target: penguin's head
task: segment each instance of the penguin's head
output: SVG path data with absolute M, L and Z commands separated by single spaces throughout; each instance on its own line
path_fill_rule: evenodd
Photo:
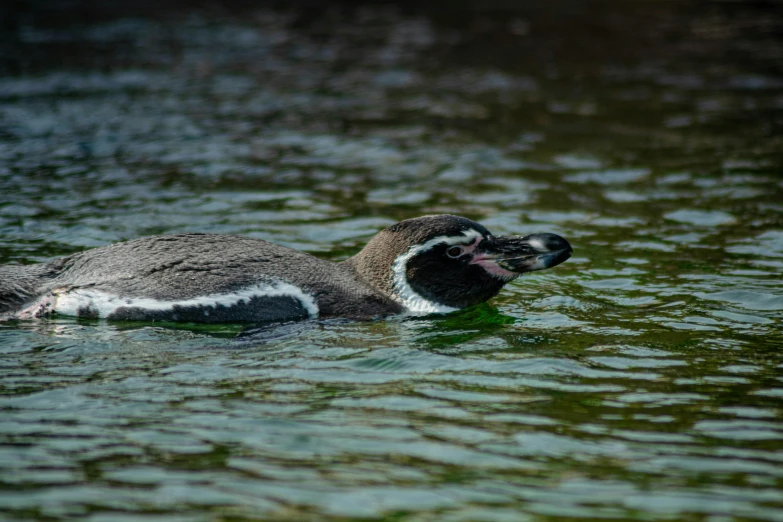
M 399 302 L 411 313 L 428 313 L 447 312 L 484 302 L 496 295 L 505 284 L 524 273 L 553 267 L 567 260 L 572 255 L 572 246 L 560 236 L 548 233 L 532 234 L 524 237 L 510 236 L 494 236 L 482 225 L 466 218 L 452 215 L 431 215 L 402 221 L 379 232 L 362 251 L 348 261 L 365 281 Z

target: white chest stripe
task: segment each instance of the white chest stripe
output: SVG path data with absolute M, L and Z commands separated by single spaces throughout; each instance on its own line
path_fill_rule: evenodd
M 202 306 L 207 307 L 223 306 L 228 307 L 235 305 L 242 301 L 248 302 L 252 297 L 272 297 L 287 296 L 298 300 L 311 317 L 317 317 L 319 310 L 314 298 L 297 287 L 288 283 L 278 282 L 268 284 L 259 284 L 235 292 L 202 296 L 194 298 L 176 301 L 166 301 L 149 298 L 125 298 L 99 291 L 86 289 L 76 289 L 57 295 L 53 311 L 64 315 L 77 316 L 80 309 L 88 309 L 95 313 L 102 318 L 108 317 L 119 308 L 139 308 L 147 310 L 165 311 L 172 310 L 175 306 L 188 307 Z
M 392 265 L 392 280 L 395 299 L 405 307 L 409 313 L 417 314 L 444 313 L 452 312 L 458 309 L 430 301 L 419 294 L 409 285 L 406 275 L 408 261 L 418 254 L 425 252 L 440 244 L 455 245 L 463 245 L 471 243 L 483 235 L 474 229 L 465 230 L 460 236 L 438 236 L 420 245 L 413 246 L 404 253 L 397 257 Z

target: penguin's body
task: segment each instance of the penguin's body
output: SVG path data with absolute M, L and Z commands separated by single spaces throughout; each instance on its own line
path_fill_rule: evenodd
M 482 225 L 459 216 L 437 215 L 405 220 L 378 233 L 361 252 L 346 261 L 335 263 L 262 240 L 237 236 L 209 234 L 182 234 L 142 238 L 86 251 L 40 265 L 0 265 L 0 317 L 27 319 L 55 314 L 115 320 L 161 321 L 211 323 L 270 322 L 318 317 L 340 317 L 366 319 L 405 313 L 421 314 L 447 312 L 482 302 L 496 295 L 503 285 L 523 272 L 551 267 L 570 257 L 571 247 L 565 240 L 552 234 L 538 234 L 524 238 L 492 236 Z

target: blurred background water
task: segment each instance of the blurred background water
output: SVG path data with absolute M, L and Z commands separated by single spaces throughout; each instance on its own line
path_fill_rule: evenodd
M 489 521 L 630 520 L 783 520 L 783 5 L 778 2 L 608 1 L 406 3 L 201 1 L 73 2 L 12 2 L 0 8 L 0 262 L 31 263 L 142 235 L 188 231 L 234 233 L 264 238 L 337 261 L 354 254 L 378 229 L 404 218 L 447 211 L 477 219 L 497 234 L 555 231 L 572 241 L 576 256 L 562 266 L 517 280 L 490 304 L 450 315 L 378 322 L 290 325 L 244 338 L 240 326 L 171 328 L 67 319 L 0 324 L 0 511 L 4 520 L 174 521 L 319 520 Z

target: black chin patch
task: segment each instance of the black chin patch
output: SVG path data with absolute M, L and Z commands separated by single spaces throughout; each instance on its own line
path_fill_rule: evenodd
M 462 308 L 481 303 L 495 296 L 504 287 L 505 281 L 492 276 L 479 266 L 469 264 L 470 256 L 466 256 L 456 259 L 449 258 L 444 254 L 449 245 L 443 244 L 415 256 L 408 261 L 406 275 L 408 283 L 415 292 L 428 300 L 438 304 L 456 308 Z

